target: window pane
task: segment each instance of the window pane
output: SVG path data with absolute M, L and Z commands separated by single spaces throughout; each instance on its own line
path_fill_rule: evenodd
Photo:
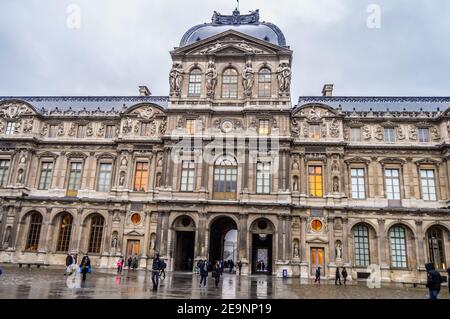
M 7 182 L 9 169 L 10 161 L 8 160 L 0 160 L 0 187 L 2 187 L 6 186 Z

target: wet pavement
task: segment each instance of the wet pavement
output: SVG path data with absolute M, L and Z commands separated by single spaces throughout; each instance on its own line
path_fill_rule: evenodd
M 68 299 L 75 298 L 84 299 L 88 298 L 107 299 L 150 299 L 154 298 L 195 299 L 246 299 L 250 298 L 263 299 L 428 299 L 428 289 L 395 284 L 384 284 L 378 289 L 369 289 L 364 282 L 352 282 L 347 287 L 334 285 L 334 281 L 322 281 L 322 285 L 316 285 L 307 279 L 302 281 L 298 278 L 283 279 L 264 275 L 240 276 L 224 273 L 218 288 L 215 288 L 213 278 L 209 275 L 206 287 L 199 287 L 199 276 L 191 273 L 168 273 L 166 279 L 162 281 L 160 287 L 157 292 L 152 291 L 151 273 L 143 270 L 124 270 L 122 275 L 118 277 L 114 270 L 98 269 L 87 275 L 87 280 L 81 284 L 81 288 L 68 288 L 63 268 L 20 268 L 16 265 L 2 265 L 3 273 L 0 277 L 0 299 Z M 447 286 L 443 286 L 439 298 L 444 299 L 450 299 Z

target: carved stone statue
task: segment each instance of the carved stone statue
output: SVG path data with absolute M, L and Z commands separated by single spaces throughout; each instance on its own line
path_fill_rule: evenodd
M 417 141 L 418 137 L 418 134 L 417 127 L 413 125 L 410 125 L 409 130 L 409 136 L 410 140 L 415 141 Z
M 372 137 L 370 127 L 366 125 L 362 129 L 362 136 L 364 140 L 370 140 Z
M 216 86 L 217 86 L 217 81 L 218 73 L 215 66 L 214 62 L 209 62 L 208 67 L 205 74 L 205 81 L 207 92 L 207 96 L 210 98 L 214 98 Z
M 75 136 L 76 132 L 76 124 L 74 123 L 72 123 L 69 129 L 68 134 L 70 136 Z
M 171 95 L 180 96 L 181 91 L 181 87 L 183 79 L 183 74 L 182 65 L 179 63 L 174 63 L 170 72 L 169 77 L 169 81 L 170 85 Z
M 10 240 L 11 234 L 11 227 L 7 227 L 3 243 L 8 245 L 3 245 L 9 247 Z
M 336 138 L 338 138 L 340 134 L 340 127 L 336 120 L 334 118 L 330 126 L 330 133 L 331 137 Z
M 121 160 L 121 166 L 122 166 L 126 167 L 128 163 L 128 161 L 126 157 L 127 156 L 123 156 Z
M 57 135 L 60 136 L 64 136 L 65 132 L 64 127 L 64 123 L 60 123 L 58 126 L 58 130 Z
M 436 141 L 440 139 L 440 134 L 437 128 L 438 127 L 433 126 L 431 129 L 431 135 L 433 140 Z
M 100 126 L 98 131 L 97 134 L 98 137 L 103 137 L 105 133 L 105 124 L 103 123 L 102 122 L 101 126 Z
M 21 153 L 19 163 L 21 164 L 25 164 L 26 162 L 26 157 L 27 157 L 26 153 L 22 152 L 24 153 Z
M 48 132 L 48 125 L 49 124 L 45 123 L 42 128 L 41 130 L 41 134 L 42 136 L 46 136 Z
M 336 244 L 336 259 L 342 259 L 342 245 L 339 240 Z
M 381 126 L 377 126 L 376 130 L 375 131 L 375 138 L 380 141 L 384 139 L 384 135 L 383 128 Z
M 127 118 L 125 121 L 124 125 L 123 126 L 123 133 L 125 133 L 126 134 L 131 132 L 132 128 L 132 122 L 131 118 Z
M 298 185 L 298 177 L 296 176 L 294 176 L 293 181 L 293 191 L 297 191 L 299 190 Z
M 243 82 L 244 92 L 246 96 L 251 96 L 252 92 L 252 89 L 254 85 L 255 79 L 254 71 L 253 70 L 251 62 L 247 62 L 242 74 L 243 80 L 242 79 Z
M 33 121 L 34 123 L 33 119 L 29 119 L 24 121 L 24 126 L 23 131 L 24 133 L 28 133 L 32 131 L 33 125 Z
M 22 184 L 23 182 L 23 177 L 24 173 L 23 169 L 19 169 L 18 172 L 17 178 L 17 182 L 18 184 Z
M 402 126 L 399 126 L 397 129 L 397 134 L 398 140 L 404 140 L 406 138 L 404 130 Z
M 159 126 L 159 133 L 162 135 L 164 135 L 166 131 L 167 127 L 167 121 L 168 120 L 164 119 Z
M 111 243 L 111 248 L 114 248 L 116 251 L 117 247 L 118 249 L 119 243 L 117 235 L 114 235 L 114 236 Z
M 119 181 L 119 186 L 124 186 L 125 180 L 125 174 L 127 174 L 123 171 L 120 172 Z
M 284 62 L 285 63 L 280 63 L 280 64 L 277 70 L 277 76 L 279 87 L 279 91 L 280 95 L 289 95 L 291 79 L 292 75 L 291 69 L 288 63 Z
M 92 123 L 89 123 L 87 126 L 86 131 L 86 135 L 89 136 L 93 136 L 94 132 L 93 133 L 93 128 Z
M 299 256 L 299 248 L 297 242 L 294 243 L 294 247 L 293 254 L 294 258 L 298 258 Z
M 154 250 L 155 248 L 156 240 L 156 236 L 153 232 L 150 237 L 150 243 L 149 247 L 150 251 Z
M 334 177 L 333 180 L 333 192 L 339 192 L 339 179 L 338 177 Z

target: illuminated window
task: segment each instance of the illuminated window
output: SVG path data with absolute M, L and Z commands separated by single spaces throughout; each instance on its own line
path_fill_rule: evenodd
M 137 191 L 147 191 L 148 179 L 148 162 L 137 162 L 136 164 L 135 177 L 134 190 Z
M 261 97 L 270 97 L 271 95 L 271 86 L 272 78 L 271 71 L 267 68 L 263 68 L 259 71 L 258 78 L 258 96 Z
M 57 245 L 57 249 L 56 250 L 61 252 L 65 252 L 69 250 L 69 246 L 71 234 L 73 218 L 71 214 L 67 214 L 62 215 L 59 229 L 59 233 Z
M 25 249 L 31 251 L 36 251 L 38 248 L 39 242 L 42 223 L 42 215 L 36 212 L 30 216 L 30 222 L 28 234 L 27 239 L 27 243 Z
M 236 199 L 237 183 L 237 165 L 236 161 L 233 157 L 225 156 L 218 159 L 215 164 L 214 171 L 214 199 Z
M 350 140 L 356 142 L 362 141 L 361 140 L 361 129 L 359 128 L 350 128 Z
M 200 96 L 201 90 L 201 70 L 197 68 L 196 68 L 191 71 L 189 78 L 188 96 L 196 97 Z
M 369 266 L 370 262 L 369 243 L 369 231 L 367 226 L 363 225 L 358 225 L 353 228 L 354 243 L 355 257 L 355 265 L 358 267 L 365 267 Z
M 323 197 L 323 186 L 322 171 L 322 167 L 320 166 L 309 166 L 308 175 L 309 173 L 309 195 L 315 197 Z
M 105 192 L 109 191 L 111 182 L 112 164 L 110 163 L 101 163 L 99 167 L 97 190 L 100 192 Z
M 311 228 L 315 231 L 320 231 L 322 229 L 323 225 L 321 221 L 316 219 L 311 221 Z
M 14 134 L 14 133 L 16 126 L 16 122 L 7 122 L 5 133 L 5 134 L 10 135 Z
M 68 186 L 68 190 L 72 191 L 73 190 L 77 190 L 80 188 L 81 184 L 82 162 L 71 162 L 70 164 L 69 179 Z
M 356 169 L 351 169 L 351 176 L 352 194 L 352 198 L 355 199 L 365 199 L 365 174 L 364 169 L 360 168 L 354 168 Z
M 432 201 L 436 201 L 437 199 L 436 193 L 435 178 L 434 170 L 430 169 L 423 169 L 421 170 L 420 171 L 421 182 L 422 194 L 422 198 L 423 200 Z
M 385 142 L 391 143 L 395 142 L 395 129 L 393 128 L 384 128 L 384 138 Z
M 256 188 L 257 193 L 262 193 L 266 194 L 270 193 L 270 183 L 271 163 L 269 162 L 258 162 L 257 165 L 257 175 L 256 182 L 257 190 Z
M 444 241 L 443 232 L 440 228 L 432 227 L 427 232 L 427 236 L 429 252 L 429 262 L 435 263 L 434 264 L 437 269 L 445 270 L 446 268 L 447 270 L 444 249 Z
M 10 160 L 0 160 L 0 187 L 4 187 L 7 183 L 8 175 L 9 170 Z
M 38 189 L 42 190 L 46 190 L 50 188 L 53 170 L 53 162 L 42 162 L 41 166 L 39 182 Z
M 187 133 L 191 135 L 195 135 L 196 129 L 195 124 L 196 126 L 196 120 L 194 119 L 187 119 L 186 122 L 186 129 Z
M 419 142 L 424 143 L 429 142 L 429 129 L 427 128 L 419 128 L 418 130 Z
M 406 235 L 405 228 L 398 226 L 394 226 L 390 231 L 391 253 L 391 261 L 392 267 L 397 268 L 407 268 L 406 240 Z
M 309 125 L 309 137 L 312 138 L 316 139 L 320 139 L 321 128 L 319 124 L 312 124 L 314 125 Z
M 135 213 L 131 216 L 131 220 L 134 225 L 138 225 L 141 221 L 141 217 L 140 214 L 136 213 Z
M 238 75 L 236 70 L 231 68 L 230 68 L 226 70 L 225 71 L 223 75 L 222 92 L 222 97 L 225 98 L 237 98 L 237 97 Z
M 262 135 L 269 135 L 270 133 L 270 121 L 265 119 L 261 119 L 263 120 L 259 120 L 259 134 Z
M 97 214 L 96 214 L 92 216 L 91 220 L 91 224 L 89 241 L 88 252 L 91 253 L 100 253 L 104 224 L 104 219 L 101 215 Z
M 194 161 L 184 161 L 182 162 L 181 181 L 180 190 L 183 191 L 193 191 L 194 189 L 194 181 L 195 169 L 195 165 Z
M 397 169 L 386 169 L 385 172 L 386 184 L 386 188 L 387 198 L 390 200 L 400 200 L 400 187 L 399 170 Z

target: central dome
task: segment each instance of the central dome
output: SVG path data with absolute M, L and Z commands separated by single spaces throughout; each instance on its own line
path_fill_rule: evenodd
M 211 23 L 206 23 L 194 26 L 185 33 L 180 43 L 180 47 L 183 47 L 229 30 L 233 30 L 279 46 L 286 47 L 286 41 L 283 33 L 277 26 L 271 23 L 263 22 L 259 22 L 259 10 L 254 11 L 246 15 L 241 15 L 237 8 L 232 15 L 222 15 L 218 12 L 214 12 Z

